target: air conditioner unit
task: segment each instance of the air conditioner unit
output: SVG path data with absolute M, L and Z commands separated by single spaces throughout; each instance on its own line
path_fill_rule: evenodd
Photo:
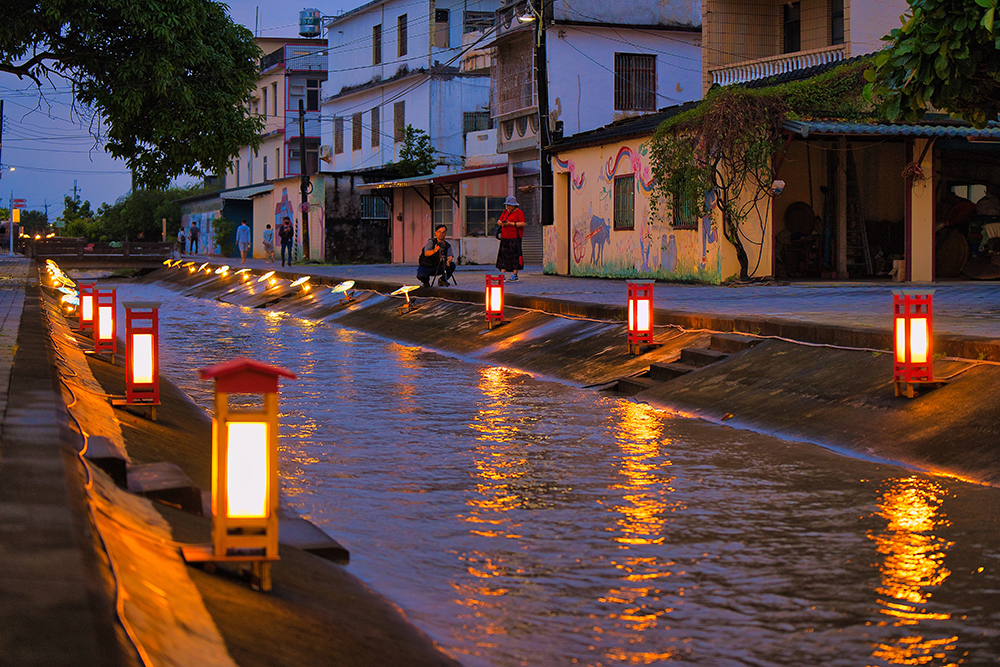
M 327 159 L 331 157 L 331 149 L 329 145 L 321 145 L 319 149 L 319 154 L 320 158 Z

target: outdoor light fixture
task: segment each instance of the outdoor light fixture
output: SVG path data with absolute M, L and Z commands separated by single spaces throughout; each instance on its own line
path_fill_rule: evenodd
M 205 262 L 197 268 L 197 272 L 200 272 L 207 269 L 205 268 L 209 266 L 208 262 Z M 211 272 L 211 269 L 209 267 L 208 272 Z
M 627 283 L 628 295 L 628 354 L 641 354 L 641 343 L 653 344 L 653 281 L 636 281 Z
M 215 415 L 213 419 L 213 445 L 212 488 L 213 540 L 211 545 L 183 547 L 182 551 L 187 561 L 227 561 L 248 562 L 263 591 L 271 590 L 270 562 L 278 559 L 278 512 L 279 492 L 277 435 L 278 427 L 278 382 L 280 377 L 295 379 L 296 375 L 288 370 L 249 359 L 241 358 L 198 370 L 199 378 L 215 380 Z M 230 394 L 251 394 L 261 396 L 262 406 L 250 409 L 235 409 L 229 405 Z
M 354 294 L 351 290 L 355 285 L 355 281 L 349 280 L 340 283 L 333 288 L 332 287 L 331 293 L 336 294 L 343 294 L 339 301 L 340 305 L 350 302 L 354 300 Z
M 122 304 L 125 310 L 126 334 L 126 395 L 123 403 L 113 400 L 114 404 L 150 406 L 150 419 L 156 422 L 156 408 L 159 404 L 158 315 L 159 302 L 127 301 Z
M 109 352 L 113 364 L 117 346 L 116 323 L 116 287 L 95 287 L 93 295 L 94 325 L 94 353 Z
M 918 395 L 915 385 L 924 384 L 942 384 L 941 380 L 933 380 L 933 297 L 934 289 L 928 290 L 893 290 L 894 330 L 894 387 L 896 396 L 904 395 L 911 399 Z
M 225 276 L 229 270 L 230 269 L 229 265 L 225 265 L 218 267 L 215 271 L 215 273 L 221 275 Z
M 416 308 L 415 303 L 411 302 L 409 293 L 419 288 L 419 285 L 405 285 L 390 293 L 390 296 L 404 295 L 406 299 L 405 305 L 397 307 L 400 315 L 404 314 L 411 311 Z
M 504 298 L 504 275 L 487 275 L 485 277 L 485 317 L 489 329 L 493 328 L 494 324 L 502 324 L 503 320 Z
M 94 302 L 93 297 L 96 286 L 95 282 L 81 282 L 78 285 L 78 296 L 79 300 L 78 317 L 78 331 L 93 330 L 94 326 Z
M 262 275 L 258 278 L 257 282 L 264 282 L 269 280 L 275 273 L 276 272 L 272 270 Z
M 310 287 L 308 283 L 309 277 L 307 276 L 303 276 L 291 283 L 290 287 L 297 287 L 301 286 L 302 291 L 309 291 Z

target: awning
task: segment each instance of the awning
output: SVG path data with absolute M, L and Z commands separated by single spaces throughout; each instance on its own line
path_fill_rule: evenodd
M 398 179 L 376 183 L 369 183 L 355 186 L 358 191 L 367 191 L 415 186 L 422 186 L 443 184 L 463 181 L 481 177 L 503 174 L 507 173 L 507 164 L 434 174 L 429 174 L 422 176 Z
M 991 121 L 984 129 L 977 129 L 966 123 L 933 121 L 912 124 L 898 123 L 870 123 L 831 121 L 784 121 L 783 128 L 804 138 L 814 135 L 845 135 L 906 136 L 932 138 L 939 137 L 962 138 L 981 141 L 1000 141 L 1000 124 Z
M 220 198 L 224 200 L 249 200 L 268 193 L 273 190 L 273 184 L 260 184 L 258 185 L 248 186 L 241 188 L 237 188 L 225 191 L 219 193 Z

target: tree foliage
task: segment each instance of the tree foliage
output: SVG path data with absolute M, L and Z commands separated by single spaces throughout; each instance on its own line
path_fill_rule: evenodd
M 890 47 L 877 55 L 874 68 L 867 73 L 866 95 L 880 95 L 883 110 L 888 120 L 918 121 L 930 107 L 945 110 L 980 127 L 997 118 L 1000 111 L 1000 36 L 995 28 L 998 0 L 910 0 L 911 11 L 900 28 L 895 29 L 885 38 L 891 42 Z
M 404 178 L 425 175 L 432 172 L 436 163 L 434 156 L 436 151 L 431 147 L 428 134 L 422 130 L 415 128 L 411 125 L 407 125 L 404 131 L 403 144 L 400 148 L 399 161 L 391 164 L 400 178 Z
M 97 121 L 91 126 L 110 154 L 124 160 L 136 175 L 137 183 L 151 187 L 166 187 L 171 178 L 184 174 L 224 173 L 242 145 L 258 146 L 262 120 L 249 114 L 247 105 L 257 84 L 259 51 L 250 32 L 230 19 L 222 2 L 207 0 L 4 0 L 3 20 L 0 24 L 0 70 L 33 80 L 42 92 L 45 82 L 70 81 L 77 101 L 100 116 L 106 126 Z
M 181 210 L 176 200 L 198 194 L 204 190 L 199 186 L 185 188 L 176 187 L 160 190 L 137 190 L 121 197 L 112 204 L 102 204 L 96 213 L 92 212 L 90 201 L 78 202 L 70 197 L 64 197 L 64 209 L 59 221 L 64 225 L 63 236 L 83 237 L 90 241 L 119 241 L 144 239 L 158 241 L 161 237 L 163 220 L 166 219 L 168 236 L 175 236 L 181 224 Z

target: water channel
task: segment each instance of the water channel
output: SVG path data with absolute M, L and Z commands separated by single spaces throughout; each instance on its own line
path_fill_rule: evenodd
M 296 509 L 351 550 L 349 570 L 398 604 L 413 622 L 467 666 L 696 664 L 701 665 L 995 665 L 1000 659 L 1000 491 L 843 456 L 818 448 L 661 413 L 642 404 L 535 379 L 516 370 L 478 365 L 323 323 L 182 296 L 163 286 L 121 286 L 118 298 L 161 299 L 162 370 L 209 411 L 212 384 L 198 380 L 193 369 L 243 355 L 290 368 L 300 379 L 281 383 L 282 489 Z

